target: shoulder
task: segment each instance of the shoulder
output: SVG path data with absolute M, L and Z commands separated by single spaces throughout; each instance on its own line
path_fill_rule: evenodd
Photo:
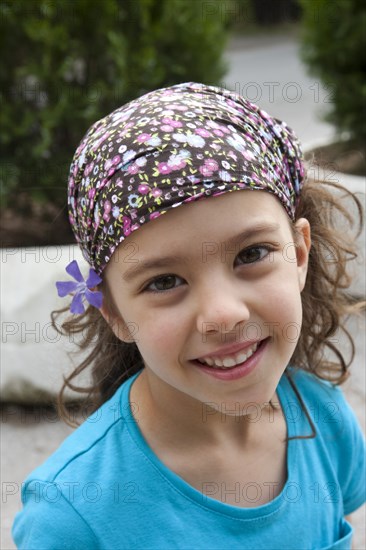
M 313 413 L 314 420 L 317 422 L 320 415 L 323 417 L 323 424 L 337 425 L 338 430 L 343 428 L 348 424 L 358 424 L 354 412 L 350 406 L 341 387 L 333 384 L 329 381 L 323 380 L 319 378 L 313 373 L 299 369 L 290 368 L 288 372 L 290 378 L 304 403 Z
M 304 395 L 309 397 L 315 394 L 319 397 L 326 398 L 330 396 L 334 398 L 340 398 L 343 393 L 340 387 L 333 384 L 329 381 L 321 379 L 312 372 L 301 369 L 290 367 L 287 372 L 291 378 L 302 391 Z
M 298 392 L 315 429 L 316 434 L 313 440 L 314 452 L 320 453 L 325 462 L 327 456 L 331 465 L 335 472 L 342 491 L 345 513 L 349 514 L 358 508 L 366 499 L 366 491 L 360 482 L 360 472 L 365 471 L 366 465 L 366 449 L 365 438 L 359 422 L 341 387 L 320 379 L 310 372 L 291 368 L 288 373 Z
M 96 538 L 91 528 L 68 500 L 64 497 L 55 484 L 30 480 L 26 489 L 28 494 L 26 498 L 24 491 L 22 497 L 25 508 L 16 515 L 12 528 L 12 535 L 18 549 L 41 548 L 48 549 L 55 548 L 55 540 L 59 548 L 78 549 L 86 547 L 90 549 L 98 547 Z
M 313 373 L 299 369 L 290 368 L 289 372 L 289 376 L 293 384 L 295 393 L 298 392 L 299 396 L 311 418 L 318 433 L 322 436 L 324 440 L 330 443 L 334 441 L 338 450 L 339 448 L 339 443 L 347 444 L 352 444 L 355 438 L 359 440 L 363 439 L 362 431 L 358 420 L 355 413 L 349 403 L 342 388 L 333 384 L 329 381 L 323 380 L 319 378 Z
M 30 474 L 23 484 L 22 497 L 24 503 L 27 499 L 30 484 L 39 483 L 40 487 L 46 483 L 52 493 L 52 485 L 62 488 L 63 494 L 67 499 L 74 483 L 84 486 L 100 479 L 108 479 L 111 471 L 115 471 L 115 463 L 119 460 L 121 464 L 129 459 L 129 454 L 134 454 L 131 450 L 131 441 L 128 434 L 127 424 L 134 421 L 130 407 L 127 407 L 129 391 L 133 377 L 120 386 L 112 397 L 84 421 L 82 425 L 73 432 L 48 459 Z
M 112 493 L 110 487 L 114 481 L 115 472 L 129 465 L 134 458 L 134 452 L 125 423 L 133 421 L 129 417 L 130 409 L 125 407 L 128 400 L 128 393 L 133 376 L 116 391 L 110 400 L 84 421 L 43 464 L 33 471 L 22 484 L 22 496 L 23 510 L 16 515 L 13 527 L 13 536 L 19 548 L 52 548 L 55 540 L 61 541 L 64 548 L 96 548 L 96 540 L 92 526 L 94 516 L 103 514 L 106 502 Z M 47 525 L 52 525 L 52 530 L 48 529 Z
M 342 389 L 328 381 L 319 378 L 309 371 L 290 367 L 282 378 L 280 384 L 284 396 L 283 411 L 291 430 L 291 435 L 301 436 L 315 434 L 316 443 L 324 445 L 333 454 L 341 451 L 341 445 L 351 443 L 353 434 L 363 435 L 354 412 L 347 401 Z

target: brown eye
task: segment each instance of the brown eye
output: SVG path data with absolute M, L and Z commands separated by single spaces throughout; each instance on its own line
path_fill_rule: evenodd
M 267 246 L 254 246 L 241 251 L 238 256 L 242 261 L 243 263 L 248 264 L 257 262 L 261 260 L 268 255 L 271 249 Z
M 154 283 L 158 291 L 171 289 L 174 285 L 175 277 L 170 275 L 160 278 L 161 279 L 156 279 Z
M 144 291 L 149 292 L 162 293 L 168 291 L 173 290 L 178 287 L 174 284 L 178 279 L 183 280 L 175 275 L 164 275 L 166 276 L 159 277 L 150 282 L 145 288 Z M 152 287 L 155 286 L 155 288 Z

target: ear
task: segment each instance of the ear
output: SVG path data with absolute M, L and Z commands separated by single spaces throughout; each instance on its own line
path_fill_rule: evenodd
M 132 343 L 135 341 L 129 328 L 128 324 L 118 315 L 114 314 L 108 309 L 106 305 L 102 305 L 100 309 L 101 314 L 109 325 L 116 337 L 120 340 L 126 343 Z
M 297 265 L 299 281 L 300 291 L 302 291 L 305 285 L 308 268 L 308 264 L 309 256 L 311 245 L 311 229 L 308 220 L 304 218 L 300 218 L 295 222 L 295 226 L 297 234 L 296 245 L 296 251 Z

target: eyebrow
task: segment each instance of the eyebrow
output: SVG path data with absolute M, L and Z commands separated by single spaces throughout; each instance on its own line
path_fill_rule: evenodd
M 130 268 L 124 273 L 122 277 L 125 282 L 129 282 L 133 278 L 139 276 L 140 274 L 152 269 L 169 267 L 174 264 L 182 264 L 186 265 L 190 262 L 188 258 L 179 256 L 172 254 L 174 255 L 165 256 L 144 260 L 139 262 L 138 265 Z M 247 240 L 262 233 L 275 232 L 280 228 L 280 223 L 260 223 L 243 231 L 226 241 L 226 244 L 231 246 Z

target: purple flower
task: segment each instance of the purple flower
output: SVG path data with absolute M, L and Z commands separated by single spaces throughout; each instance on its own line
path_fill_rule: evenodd
M 146 141 L 151 138 L 151 134 L 146 133 L 142 133 L 137 137 L 137 141 L 140 143 L 144 143 Z
M 150 192 L 150 188 L 149 186 L 145 184 L 142 184 L 138 186 L 138 190 L 140 194 L 145 195 Z
M 197 128 L 194 132 L 202 137 L 209 137 L 211 136 L 210 132 L 203 128 Z
M 162 162 L 158 164 L 158 170 L 160 174 L 169 174 L 173 169 L 169 164 L 165 162 Z
M 64 297 L 69 294 L 74 293 L 70 308 L 71 313 L 81 314 L 85 312 L 85 308 L 83 303 L 84 298 L 92 305 L 97 308 L 101 308 L 103 296 L 102 292 L 90 290 L 102 282 L 102 280 L 93 269 L 90 269 L 88 279 L 84 280 L 79 268 L 77 261 L 73 260 L 66 268 L 66 272 L 74 278 L 76 282 L 72 281 L 56 282 L 57 291 L 60 297 Z

